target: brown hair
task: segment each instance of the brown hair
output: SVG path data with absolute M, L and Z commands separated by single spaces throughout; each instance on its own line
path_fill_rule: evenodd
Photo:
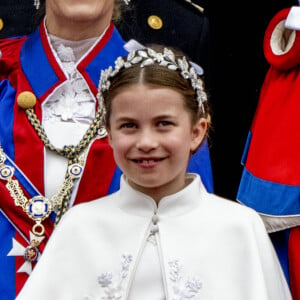
M 194 124 L 201 118 L 206 118 L 208 122 L 208 129 L 210 125 L 210 110 L 208 101 L 203 102 L 204 112 L 198 106 L 196 99 L 197 96 L 195 91 L 191 85 L 190 81 L 183 78 L 179 71 L 175 71 L 159 65 L 157 63 L 142 67 L 138 64 L 134 64 L 129 68 L 122 68 L 110 81 L 110 86 L 108 91 L 103 92 L 103 96 L 106 113 L 106 127 L 110 129 L 110 119 L 112 102 L 116 95 L 130 85 L 137 84 L 142 84 L 156 86 L 162 86 L 170 88 L 181 94 L 184 100 L 184 104 L 191 117 L 192 124 Z M 181 52 L 172 48 L 167 47 L 172 50 L 177 58 L 183 56 Z M 151 48 L 159 52 L 164 47 L 159 45 L 151 45 Z

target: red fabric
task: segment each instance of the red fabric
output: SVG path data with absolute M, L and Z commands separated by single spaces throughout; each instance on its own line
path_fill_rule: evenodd
M 271 46 L 271 37 L 278 23 L 285 19 L 290 9 L 285 9 L 278 13 L 270 23 L 266 31 L 264 44 L 266 57 L 269 61 L 271 66 L 266 76 L 261 90 L 258 107 L 251 128 L 252 136 L 250 145 L 247 156 L 246 167 L 253 175 L 264 180 L 289 185 L 300 185 L 300 175 L 299 171 L 300 167 L 300 116 L 299 118 L 300 107 L 300 32 L 297 32 L 295 41 L 292 48 L 285 55 L 275 55 Z
M 18 106 L 17 101 L 15 101 L 14 111 L 15 110 L 14 116 L 15 116 L 13 131 L 15 150 L 15 162 L 18 167 L 22 170 L 26 172 L 25 175 L 30 178 L 35 187 L 38 189 L 41 194 L 44 194 L 44 147 L 43 143 L 28 120 L 26 114 L 24 110 Z M 38 101 L 34 108 L 39 118 L 41 114 L 41 107 Z M 32 91 L 29 87 L 20 91 Z M 21 81 L 25 83 L 25 79 Z
M 290 232 L 289 243 L 289 255 L 290 285 L 293 298 L 293 300 L 300 300 L 300 246 L 300 227 L 295 227 L 297 228 L 292 228 Z
M 274 43 L 274 33 L 277 28 L 284 26 L 284 22 L 288 15 L 290 8 L 282 10 L 276 14 L 269 24 L 265 34 L 264 43 L 264 48 L 265 56 L 271 66 L 266 77 L 262 88 L 258 107 L 254 122 L 252 126 L 253 138 L 251 142 L 251 159 L 249 163 L 250 168 L 256 164 L 255 173 L 261 178 L 285 184 L 299 186 L 300 182 L 300 176 L 299 172 L 300 166 L 300 118 L 299 118 L 300 106 L 300 31 L 295 31 L 295 39 L 291 49 L 285 53 L 280 54 L 273 51 L 271 40 Z M 291 292 L 294 300 L 300 300 L 300 226 L 290 229 L 288 249 L 289 271 Z
M 254 175 L 259 178 L 270 181 L 290 185 L 300 185 L 300 129 L 300 119 L 299 115 L 300 109 L 300 77 L 299 68 L 294 69 L 286 73 L 278 71 L 271 67 L 266 77 L 260 96 L 259 103 L 251 129 L 252 135 L 251 143 L 249 148 L 246 165 L 247 169 Z
M 1 51 L 0 68 L 1 72 L 0 73 L 0 80 L 6 79 L 8 74 L 9 74 L 10 78 L 10 82 L 16 89 L 16 80 L 17 76 L 15 76 L 16 72 L 18 72 L 19 68 L 19 62 L 17 58 L 18 58 L 18 54 L 22 45 L 26 39 L 24 36 L 23 38 L 7 39 L 0 39 L 0 47 Z
M 97 140 L 93 143 L 92 147 L 88 155 L 85 167 L 84 172 L 81 179 L 76 197 L 75 203 L 85 202 L 99 198 L 99 195 L 106 195 L 113 177 L 116 166 L 113 156 L 113 152 L 108 142 L 107 138 Z M 103 170 L 98 172 L 94 170 Z

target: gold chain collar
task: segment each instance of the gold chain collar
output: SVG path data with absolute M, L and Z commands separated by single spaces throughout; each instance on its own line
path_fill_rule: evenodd
M 66 145 L 60 149 L 53 146 L 49 140 L 45 131 L 35 113 L 33 108 L 28 108 L 25 110 L 27 118 L 44 144 L 47 149 L 67 158 L 68 160 L 68 170 L 66 173 L 65 180 L 62 186 L 61 191 L 66 190 L 66 192 L 59 192 L 59 195 L 63 195 L 60 205 L 56 209 L 56 217 L 55 224 L 57 224 L 61 218 L 63 214 L 67 211 L 71 195 L 74 185 L 74 180 L 78 178 L 70 179 L 69 169 L 72 169 L 72 165 L 82 168 L 85 159 L 78 165 L 79 161 L 79 157 L 82 152 L 87 149 L 92 140 L 93 140 L 97 137 L 102 137 L 106 136 L 106 131 L 102 124 L 102 111 L 99 107 L 97 111 L 96 110 L 96 115 L 93 121 L 82 138 L 77 145 Z
M 76 180 L 81 177 L 83 170 L 83 166 L 86 159 L 87 149 L 91 142 L 97 138 L 102 138 L 106 136 L 106 131 L 102 124 L 102 111 L 99 107 L 93 121 L 82 138 L 77 145 L 66 145 L 60 149 L 53 146 L 49 140 L 45 131 L 35 113 L 32 107 L 35 105 L 36 99 L 32 93 L 26 91 L 20 94 L 18 100 L 19 105 L 25 109 L 26 115 L 29 121 L 46 148 L 68 159 L 68 165 L 64 181 L 58 191 L 49 199 L 41 195 L 28 199 L 24 194 L 17 179 L 13 179 L 15 169 L 4 162 L 8 159 L 0 145 L 0 179 L 6 180 L 6 187 L 14 201 L 16 206 L 20 206 L 23 210 L 35 223 L 32 228 L 33 234 L 37 236 L 43 236 L 45 229 L 41 222 L 50 216 L 51 212 L 56 211 L 55 226 L 68 208 L 71 195 Z M 25 100 L 24 104 L 21 102 Z

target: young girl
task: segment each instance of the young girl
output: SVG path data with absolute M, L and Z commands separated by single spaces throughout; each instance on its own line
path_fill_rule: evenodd
M 42 257 L 17 299 L 22 300 L 46 299 L 67 300 L 83 299 L 178 300 L 191 299 L 254 300 L 279 300 L 291 299 L 288 287 L 271 243 L 260 218 L 256 212 L 235 202 L 223 199 L 206 191 L 199 175 L 186 173 L 189 159 L 207 135 L 210 119 L 207 97 L 201 79 L 186 58 L 168 49 L 156 47 L 131 52 L 126 58 L 119 58 L 114 67 L 102 72 L 98 97 L 116 162 L 123 171 L 120 190 L 110 196 L 71 208 L 62 219 L 51 237 Z

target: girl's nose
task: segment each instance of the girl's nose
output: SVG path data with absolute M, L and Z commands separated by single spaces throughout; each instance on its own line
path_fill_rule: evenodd
M 144 130 L 140 135 L 137 141 L 136 146 L 139 150 L 146 152 L 148 152 L 158 147 L 159 144 L 155 134 L 152 132 L 148 130 Z

